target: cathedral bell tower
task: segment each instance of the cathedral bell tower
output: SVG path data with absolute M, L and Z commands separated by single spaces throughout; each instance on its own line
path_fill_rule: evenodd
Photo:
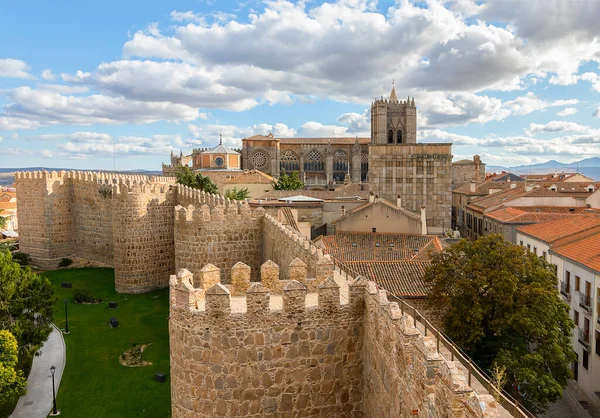
M 409 96 L 406 101 L 399 101 L 393 84 L 392 90 L 388 99 L 378 99 L 372 102 L 371 111 L 371 143 L 379 145 L 390 144 L 416 144 L 416 110 L 414 98 L 411 101 Z

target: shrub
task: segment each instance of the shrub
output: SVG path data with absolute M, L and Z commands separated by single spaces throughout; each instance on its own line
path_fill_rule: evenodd
M 31 258 L 29 254 L 22 252 L 14 252 L 13 254 L 12 252 L 12 257 L 13 261 L 21 265 L 29 265 L 31 260 Z
M 59 267 L 66 267 L 72 264 L 74 262 L 69 258 L 62 258 L 60 262 L 59 263 Z
M 98 303 L 102 301 L 102 299 L 98 299 L 91 295 L 91 293 L 86 289 L 77 289 L 74 293 L 74 301 L 77 303 Z

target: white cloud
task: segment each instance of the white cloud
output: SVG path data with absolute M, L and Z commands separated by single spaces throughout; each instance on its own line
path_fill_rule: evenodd
M 580 133 L 589 132 L 592 128 L 572 122 L 560 121 L 552 121 L 545 124 L 530 123 L 528 128 L 526 131 L 527 134 L 532 136 L 538 133 L 545 132 L 549 132 L 553 133 L 560 132 L 571 132 Z
M 593 112 L 592 116 L 597 117 L 599 117 L 600 119 L 600 107 L 598 108 Z
M 547 108 L 560 106 L 571 105 L 579 103 L 579 100 L 575 99 L 563 100 L 547 101 L 540 98 L 532 92 L 528 92 L 526 95 L 517 97 L 513 100 L 509 101 L 503 103 L 503 107 L 509 110 L 512 114 L 519 115 L 525 115 L 539 110 L 543 110 Z
M 34 77 L 28 72 L 30 68 L 24 61 L 8 58 L 10 59 L 0 59 L 0 77 L 22 78 L 27 79 L 31 79 Z
M 191 22 L 204 25 L 206 23 L 204 18 L 199 14 L 191 11 L 181 12 L 174 10 L 170 14 L 172 20 L 178 22 Z
M 298 136 L 303 137 L 341 137 L 348 136 L 347 132 L 349 128 L 335 125 L 325 125 L 314 121 L 310 121 L 303 124 L 298 130 Z
M 198 112 L 195 108 L 181 104 L 176 104 L 169 102 L 147 102 L 127 100 L 121 97 L 114 97 L 99 95 L 92 95 L 83 97 L 71 96 L 66 96 L 46 91 L 32 89 L 28 87 L 21 87 L 10 91 L 8 97 L 13 103 L 4 106 L 5 118 L 0 117 L 0 128 L 3 128 L 3 119 L 7 121 L 5 129 L 29 129 L 26 125 L 35 126 L 63 123 L 76 125 L 99 124 L 139 123 L 149 123 L 161 120 L 180 121 L 190 121 L 198 118 Z M 11 128 L 11 121 L 15 127 Z
M 557 115 L 560 116 L 567 116 L 572 115 L 577 113 L 579 111 L 575 108 L 571 107 L 567 107 L 561 111 L 557 112 Z
M 54 141 L 59 140 L 67 140 L 75 142 L 111 142 L 112 138 L 109 134 L 94 132 L 82 131 L 69 134 L 45 134 L 29 136 L 25 139 L 30 140 L 50 140 Z
M 417 138 L 419 142 L 430 143 L 451 143 L 456 146 L 467 145 L 476 145 L 479 143 L 479 139 L 468 136 L 455 134 L 444 131 L 438 129 L 430 130 L 424 129 L 426 130 L 419 130 L 417 134 Z
M 55 93 L 62 94 L 81 94 L 89 92 L 89 88 L 82 86 L 70 86 L 66 85 L 54 84 L 38 83 L 37 86 L 38 89 Z
M 41 76 L 43 79 L 49 81 L 54 80 L 55 76 L 50 69 L 46 69 L 42 72 Z

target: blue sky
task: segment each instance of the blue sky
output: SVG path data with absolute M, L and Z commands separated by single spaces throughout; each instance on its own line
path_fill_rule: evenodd
M 399 97 L 414 96 L 418 107 L 419 142 L 453 142 L 454 159 L 469 158 L 477 152 L 487 164 L 511 166 L 555 159 L 566 162 L 600 155 L 600 36 L 597 28 L 600 12 L 596 2 L 526 1 L 497 2 L 449 1 L 388 1 L 354 0 L 289 2 L 285 1 L 114 1 L 94 2 L 0 1 L 0 167 L 38 166 L 101 169 L 159 169 L 170 152 L 217 144 L 220 132 L 227 143 L 236 147 L 243 137 L 271 131 L 277 136 L 369 136 L 369 104 L 373 97 L 388 96 L 394 78 Z

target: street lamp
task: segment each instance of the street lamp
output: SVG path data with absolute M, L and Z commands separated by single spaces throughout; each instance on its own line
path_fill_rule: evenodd
M 65 330 L 64 334 L 69 334 L 68 319 L 68 300 L 66 299 L 64 300 L 65 312 L 65 322 L 66 320 Z
M 56 368 L 53 364 L 50 368 L 50 371 L 52 375 L 52 379 L 53 399 L 53 405 L 52 416 L 56 416 L 60 414 L 59 413 L 56 406 L 56 401 L 55 386 L 55 382 L 54 377 Z

